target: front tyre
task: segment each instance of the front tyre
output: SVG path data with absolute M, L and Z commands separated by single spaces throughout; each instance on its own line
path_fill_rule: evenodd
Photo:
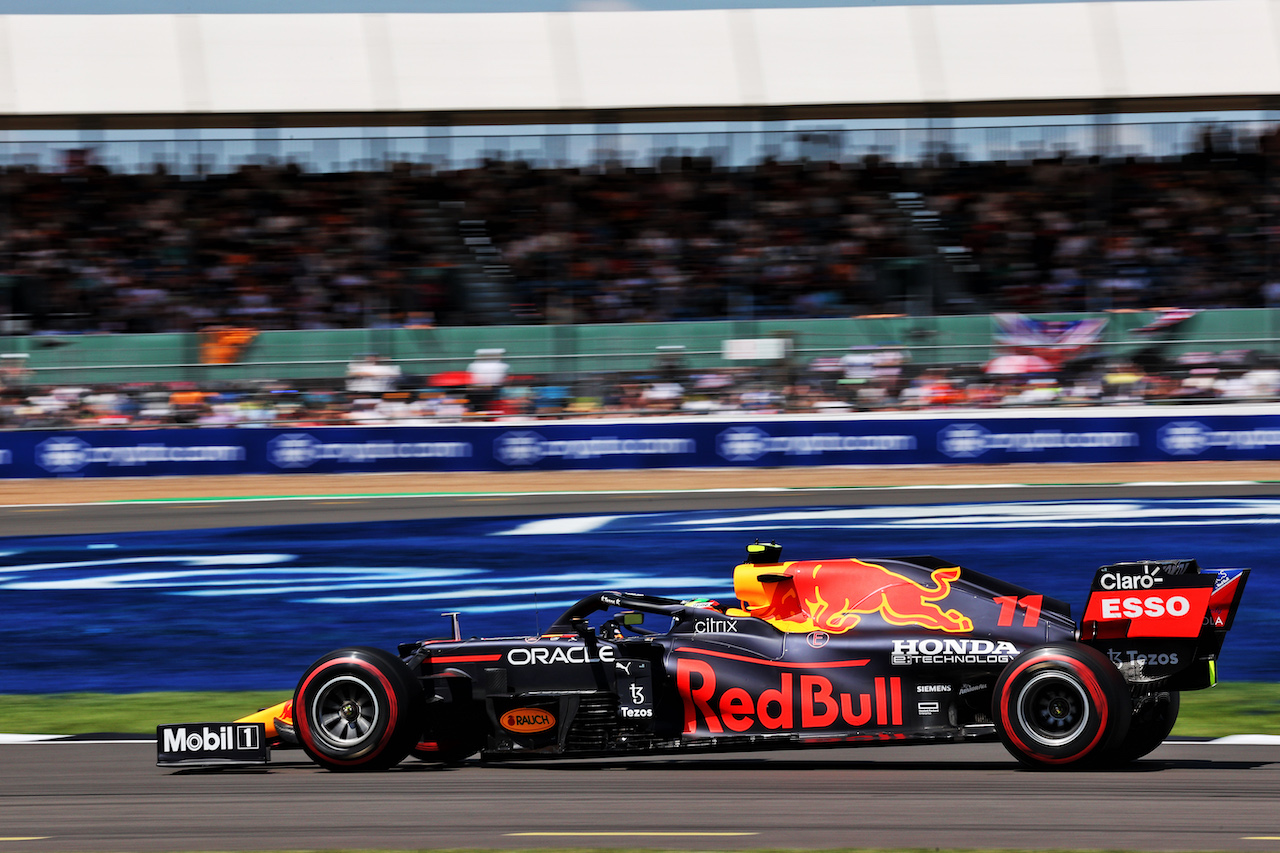
M 993 699 L 993 715 L 1000 738 L 1008 751 L 1024 765 L 1039 768 L 1083 766 L 1108 755 L 1127 733 L 1131 710 L 1127 684 L 1117 668 L 1098 650 L 1078 644 L 1060 643 L 1030 648 L 1009 664 L 996 682 Z
M 354 647 L 333 651 L 313 663 L 301 678 L 294 694 L 295 728 L 300 745 L 313 760 L 326 769 L 339 772 L 384 770 L 400 762 L 417 742 L 422 729 L 424 702 L 422 686 L 399 658 L 378 648 Z

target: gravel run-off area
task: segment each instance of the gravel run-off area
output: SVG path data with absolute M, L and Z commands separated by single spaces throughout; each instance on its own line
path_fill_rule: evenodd
M 539 471 L 451 473 L 234 475 L 224 476 L 30 479 L 0 481 L 0 505 L 74 504 L 113 501 L 284 496 L 321 496 L 629 491 L 788 488 L 840 488 L 984 484 L 1083 484 L 1189 482 L 1280 482 L 1280 462 L 1220 462 L 1188 461 L 1111 464 L 1076 464 L 788 467 L 731 469 L 662 469 L 550 472 Z

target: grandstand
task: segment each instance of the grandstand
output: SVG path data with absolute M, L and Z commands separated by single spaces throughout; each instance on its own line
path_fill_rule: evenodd
M 2 295 L 11 390 L 54 385 L 267 383 L 336 390 L 361 352 L 380 351 L 418 381 L 465 369 L 474 349 L 499 346 L 529 387 L 570 388 L 539 409 L 558 414 L 575 398 L 639 410 L 661 347 L 685 347 L 687 366 L 721 375 L 741 394 L 860 407 L 820 378 L 799 383 L 795 365 L 831 364 L 855 344 L 912 353 L 900 382 L 958 364 L 969 373 L 995 355 L 990 313 L 1013 312 L 1061 317 L 1112 312 L 1106 353 L 1129 358 L 1149 352 L 1130 332 L 1171 307 L 1189 311 L 1179 329 L 1208 341 L 1164 350 L 1164 356 L 1231 352 L 1233 379 L 1275 354 L 1276 93 L 1280 91 L 1280 44 L 1267 0 L 1148 0 L 1111 2 L 659 12 L 458 14 L 0 16 L 0 124 Z M 766 357 L 725 363 L 723 341 L 792 339 L 785 370 Z M 1167 397 L 1214 384 L 1183 385 L 1192 368 L 1183 362 Z M 8 423 L 32 426 L 45 415 L 23 419 L 12 401 Z M 1235 385 L 1254 399 L 1275 391 Z

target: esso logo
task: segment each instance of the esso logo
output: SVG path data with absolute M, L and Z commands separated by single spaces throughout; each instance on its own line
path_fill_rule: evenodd
M 1212 591 L 1208 586 L 1163 591 L 1156 589 L 1149 592 L 1137 591 L 1129 593 L 1092 591 L 1084 615 L 1084 622 L 1112 622 L 1129 621 L 1123 635 L 1131 638 L 1148 637 L 1194 637 L 1199 634 Z
M 1135 619 L 1143 616 L 1157 618 L 1167 615 L 1175 617 L 1185 616 L 1190 612 L 1191 606 L 1190 601 L 1180 594 L 1167 597 L 1153 596 L 1142 598 L 1135 596 L 1121 598 L 1103 597 L 1100 602 L 1102 619 Z

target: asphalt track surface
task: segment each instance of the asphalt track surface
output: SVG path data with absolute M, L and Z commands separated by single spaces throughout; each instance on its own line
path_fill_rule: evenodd
M 1280 849 L 1280 747 L 1169 742 L 1124 772 L 1039 772 L 1022 769 L 995 743 L 849 749 L 599 761 L 590 760 L 439 767 L 411 761 L 381 774 L 334 774 L 319 769 L 293 752 L 276 752 L 265 770 L 175 771 L 153 767 L 154 743 L 67 743 L 0 746 L 0 851 L 178 851 L 496 848 L 651 848 L 701 850 L 875 848 L 957 848 L 1256 851 Z
M 1128 498 L 1251 497 L 1280 495 L 1280 481 L 1236 482 L 1142 482 L 1107 484 L 987 484 L 934 487 L 791 488 L 630 490 L 609 492 L 551 491 L 397 496 L 393 495 L 294 495 L 276 498 L 177 499 L 113 503 L 0 505 L 0 536 L 64 535 L 215 528 L 500 516 L 560 516 L 777 507 L 896 505 L 1022 500 L 1079 500 Z
M 719 850 L 798 848 L 943 848 L 1197 850 L 1280 850 L 1280 746 L 1171 742 L 1122 772 L 1037 772 L 1021 769 L 998 744 L 937 745 L 612 760 L 546 761 L 441 768 L 409 761 L 387 774 L 333 774 L 320 770 L 293 751 L 276 751 L 268 768 L 179 771 L 154 767 L 154 742 L 69 742 L 0 745 L 0 853 L 35 851 L 184 851 L 474 848 L 633 848 Z M 308 496 L 284 500 L 11 506 L 0 509 L 0 534 L 46 534 L 491 515 L 538 515 L 799 505 L 838 505 L 998 500 L 1277 494 L 1275 483 L 1167 484 L 992 487 L 947 490 L 863 489 L 817 493 L 808 490 L 587 495 L 559 493 L 361 499 Z

